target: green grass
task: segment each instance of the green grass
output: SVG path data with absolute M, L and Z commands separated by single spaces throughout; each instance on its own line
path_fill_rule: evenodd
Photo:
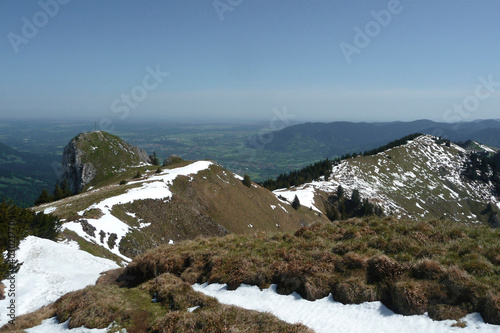
M 107 250 L 103 247 L 97 244 L 88 242 L 74 232 L 66 229 L 61 234 L 61 238 L 66 239 L 72 240 L 77 242 L 79 246 L 79 249 L 87 252 L 97 257 L 109 259 L 115 262 L 119 265 L 123 265 L 123 259 Z
M 77 212 L 87 209 L 92 205 L 108 198 L 111 197 L 117 196 L 126 192 L 127 190 L 141 186 L 141 184 L 126 184 L 128 185 L 106 187 L 102 188 L 98 191 L 93 191 L 82 193 L 78 195 L 65 198 L 53 203 L 49 203 L 48 206 L 52 206 L 57 207 L 57 211 L 54 214 L 61 218 L 72 220 L 79 217 L 77 216 Z M 45 208 L 45 204 L 42 208 L 38 206 L 33 208 L 38 211 L 43 211 Z

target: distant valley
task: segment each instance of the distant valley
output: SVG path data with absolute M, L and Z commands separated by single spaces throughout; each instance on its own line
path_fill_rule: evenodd
M 346 157 L 321 171 L 308 168 L 315 176 L 303 183 L 271 191 L 225 168 L 213 160 L 186 161 L 173 155 L 162 163 L 159 159 L 109 133 L 94 131 L 75 136 L 64 149 L 62 173 L 58 177 L 58 186 L 80 192 L 53 198 L 31 209 L 31 214 L 61 226 L 60 230 L 47 230 L 58 243 L 40 240 L 41 227 L 23 241 L 20 252 L 44 253 L 36 258 L 27 257 L 18 275 L 34 280 L 41 273 L 46 281 L 42 286 L 22 296 L 22 300 L 50 297 L 30 307 L 31 313 L 4 327 L 7 331 L 17 331 L 38 325 L 55 316 L 62 321 L 70 319 L 69 327 L 110 328 L 160 332 L 168 324 L 184 327 L 195 325 L 202 330 L 228 322 L 233 327 L 255 325 L 269 331 L 309 331 L 304 327 L 270 320 L 265 314 L 227 307 L 200 293 L 209 284 L 221 284 L 220 290 L 233 290 L 246 285 L 256 286 L 268 293 L 289 295 L 294 292 L 309 301 L 332 302 L 327 296 L 346 305 L 377 301 L 387 314 L 420 315 L 434 323 L 447 319 L 446 327 L 469 326 L 471 316 L 479 316 L 478 325 L 500 324 L 498 233 L 500 202 L 498 192 L 498 149 L 473 141 L 459 145 L 435 136 L 415 134 L 368 154 Z M 62 288 L 50 281 L 60 277 L 46 267 L 58 266 L 58 258 L 49 254 L 70 251 L 73 258 L 83 258 L 83 251 L 90 253 L 92 269 L 85 269 L 85 280 L 100 273 L 101 267 L 115 268 L 100 275 L 96 285 L 73 291 L 87 285 L 81 273 L 65 280 L 80 279 L 78 286 Z M 131 308 L 139 303 L 142 316 L 137 316 Z M 220 318 L 206 324 L 207 316 Z M 0 208 L 4 211 L 10 209 L 4 203 Z M 237 317 L 247 317 L 243 325 Z
M 370 150 L 407 135 L 417 132 L 445 137 L 453 141 L 474 140 L 493 147 L 500 147 L 500 122 L 496 120 L 488 120 L 457 124 L 439 123 L 426 120 L 410 122 L 369 123 L 353 123 L 345 122 L 296 124 L 271 133 L 269 123 L 237 124 L 226 123 L 220 124 L 130 123 L 120 124 L 113 133 L 150 153 L 155 151 L 162 160 L 174 153 L 187 160 L 213 159 L 232 172 L 250 175 L 251 179 L 258 182 L 273 178 L 282 173 L 301 168 L 318 160 Z M 63 149 L 67 142 L 77 133 L 89 131 L 95 124 L 86 124 L 79 122 L 18 121 L 4 123 L 0 135 L 0 141 L 18 151 L 17 157 L 9 162 L 7 154 L 0 162 L 1 177 L 0 184 L 0 195 L 26 207 L 31 205 L 44 187 L 51 191 L 54 183 L 58 176 Z M 35 179 L 34 183 L 21 177 L 31 177 Z M 29 159 L 30 163 L 17 163 L 24 159 Z M 27 184 L 34 184 L 27 192 Z

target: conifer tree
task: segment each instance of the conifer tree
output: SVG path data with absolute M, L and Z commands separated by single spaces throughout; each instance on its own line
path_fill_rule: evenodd
M 45 189 L 43 189 L 39 197 L 35 202 L 34 204 L 37 205 L 39 205 L 50 202 L 51 200 L 49 192 Z
M 53 239 L 57 236 L 60 230 L 61 224 L 57 217 L 52 215 L 48 215 L 41 213 L 36 213 L 30 209 L 21 208 L 9 202 L 4 201 L 0 203 L 0 280 L 4 280 L 10 273 L 14 273 L 19 270 L 21 263 L 8 255 L 16 249 L 20 241 L 29 235 L 32 235 L 44 238 Z
M 59 200 L 63 198 L 64 197 L 64 193 L 62 189 L 60 187 L 58 183 L 56 183 L 54 191 L 54 200 Z
M 62 192 L 63 196 L 64 197 L 68 197 L 72 195 L 72 193 L 70 189 L 68 184 L 67 179 L 65 179 L 61 187 Z
M 299 198 L 298 198 L 296 194 L 295 196 L 292 203 L 292 207 L 296 210 L 298 210 L 300 207 L 301 206 Z
M 155 151 L 154 151 L 152 155 L 150 156 L 151 162 L 154 165 L 159 165 L 160 163 Z
M 336 207 L 332 204 L 328 204 L 326 208 L 326 214 L 330 221 L 335 221 L 340 219 L 341 218 L 340 213 Z
M 242 182 L 244 185 L 250 188 L 251 184 L 251 180 L 249 175 L 245 174 L 243 179 Z
M 354 207 L 358 207 L 360 205 L 361 201 L 360 195 L 358 190 L 356 189 L 354 189 L 351 196 L 351 200 L 353 203 Z
M 337 192 L 336 193 L 338 198 L 341 199 L 343 197 L 344 193 L 343 187 L 340 184 L 337 188 Z

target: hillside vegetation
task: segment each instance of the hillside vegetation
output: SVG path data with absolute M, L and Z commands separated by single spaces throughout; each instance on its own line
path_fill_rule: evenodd
M 4 280 L 11 274 L 17 273 L 22 264 L 13 255 L 18 247 L 20 241 L 30 235 L 36 236 L 49 239 L 55 239 L 58 235 L 60 231 L 61 223 L 58 218 L 52 215 L 43 214 L 42 212 L 36 213 L 28 209 L 19 207 L 9 202 L 4 201 L 0 203 L 0 254 L 0 281 Z
M 272 191 L 278 189 L 287 188 L 300 185 L 311 182 L 314 180 L 319 180 L 322 176 L 324 180 L 328 180 L 331 174 L 333 165 L 337 165 L 342 161 L 358 156 L 371 156 L 389 149 L 406 144 L 410 141 L 422 135 L 419 133 L 415 133 L 404 137 L 374 149 L 366 151 L 363 153 L 352 153 L 345 154 L 340 157 L 334 158 L 331 162 L 328 158 L 324 160 L 313 163 L 301 169 L 281 174 L 275 179 L 269 179 L 262 183 L 262 186 Z
M 0 200 L 13 200 L 14 203 L 22 207 L 31 207 L 42 189 L 51 185 L 56 181 L 57 177 L 52 167 L 55 158 L 46 154 L 43 155 L 36 153 L 31 154 L 18 151 L 0 143 Z
M 56 317 L 61 322 L 69 321 L 69 328 L 77 328 L 83 326 L 87 328 L 109 328 L 109 332 L 122 332 L 123 328 L 129 333 L 141 333 L 145 332 L 158 333 L 213 332 L 238 332 L 247 333 L 270 332 L 297 333 L 314 333 L 310 329 L 300 324 L 289 324 L 281 321 L 269 314 L 246 310 L 233 306 L 222 305 L 215 299 L 194 291 L 189 284 L 170 274 L 163 274 L 136 287 L 130 288 L 120 288 L 111 277 L 115 277 L 119 271 L 109 272 L 110 276 L 105 276 L 99 280 L 97 285 L 67 294 L 55 302 L 31 314 L 18 317 L 13 325 L 6 325 L 0 329 L 1 332 L 17 332 L 38 325 L 45 319 Z
M 126 184 L 107 185 L 51 203 L 35 207 L 36 211 L 50 211 L 66 222 L 65 226 L 71 226 L 63 232 L 65 237 L 76 240 L 87 250 L 93 254 L 121 261 L 110 253 L 130 258 L 159 245 L 194 238 L 198 236 L 222 236 L 229 233 L 250 234 L 259 231 L 290 231 L 319 220 L 327 220 L 326 216 L 310 210 L 304 207 L 296 211 L 286 204 L 281 202 L 269 191 L 253 183 L 248 187 L 243 184 L 240 177 L 209 161 L 210 167 L 188 175 L 179 175 L 172 181 L 164 182 L 163 177 L 180 172 L 196 163 L 182 162 L 164 167 L 160 173 L 156 172 L 157 167 L 149 166 L 148 171 L 143 173 L 140 178 L 129 177 Z M 115 230 L 109 226 L 109 218 L 118 219 L 126 233 L 120 238 Z M 144 195 L 131 200 L 127 195 L 144 189 Z M 164 193 L 158 197 L 158 187 Z M 150 193 L 154 193 L 155 198 L 149 198 Z
M 445 220 L 434 220 L 422 222 L 387 217 L 382 219 L 373 217 L 328 223 L 318 223 L 301 228 L 294 233 L 258 234 L 254 236 L 229 235 L 222 238 L 200 239 L 181 243 L 172 247 L 160 247 L 142 255 L 129 264 L 122 276 L 127 278 L 131 287 L 167 274 L 173 274 L 190 283 L 218 283 L 227 284 L 229 289 L 235 289 L 243 283 L 265 288 L 276 283 L 278 293 L 289 294 L 295 291 L 307 300 L 314 300 L 332 294 L 334 299 L 347 304 L 378 300 L 397 313 L 408 315 L 428 313 L 433 320 L 458 319 L 471 312 L 480 312 L 486 322 L 500 325 L 500 245 L 499 241 L 500 230 L 480 225 L 467 225 Z
M 362 200 L 366 199 L 371 203 L 378 205 L 383 209 L 384 214 L 420 220 L 446 218 L 459 222 L 473 222 L 497 225 L 500 200 L 493 181 L 494 177 L 498 177 L 492 167 L 485 167 L 486 172 L 477 171 L 477 180 L 464 176 L 464 171 L 474 153 L 446 140 L 428 135 L 421 135 L 406 143 L 372 155 L 351 157 L 333 166 L 329 180 L 321 179 L 288 189 L 281 189 L 273 191 L 277 196 L 294 193 L 309 193 L 316 197 L 321 196 L 326 203 L 341 185 L 347 196 L 351 196 L 354 190 L 358 191 Z M 485 181 L 481 179 L 481 174 L 485 175 Z

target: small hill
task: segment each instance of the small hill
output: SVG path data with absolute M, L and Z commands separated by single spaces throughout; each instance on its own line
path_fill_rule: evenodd
M 54 214 L 64 220 L 64 237 L 79 241 L 81 248 L 94 254 L 115 260 L 120 263 L 161 244 L 171 244 L 182 240 L 193 239 L 199 236 L 221 236 L 229 233 L 246 234 L 262 231 L 288 231 L 327 218 L 309 205 L 296 210 L 291 207 L 289 202 L 277 198 L 269 191 L 254 183 L 247 187 L 242 183 L 243 178 L 210 161 L 189 162 L 178 159 L 161 168 L 145 163 L 147 154 L 125 143 L 117 137 L 101 132 L 94 132 L 79 135 L 65 148 L 65 179 L 76 188 L 84 189 L 81 193 L 58 201 L 36 207 L 33 209 Z
M 151 162 L 146 152 L 125 142 L 118 137 L 102 131 L 95 131 L 80 134 L 71 140 L 64 149 L 61 174 L 58 181 L 60 185 L 67 181 L 69 188 L 73 193 L 77 193 L 88 187 L 97 185 L 115 178 L 121 173 L 127 171 L 131 167 L 144 165 Z
M 499 153 L 500 149 L 493 147 L 487 146 L 475 141 L 469 140 L 466 141 L 457 143 L 458 145 L 467 150 L 470 151 L 482 153 L 492 154 Z
M 371 156 L 360 156 L 344 160 L 334 167 L 329 180 L 314 182 L 290 189 L 284 189 L 273 191 L 278 196 L 290 197 L 295 194 L 312 197 L 323 197 L 326 205 L 327 198 L 335 193 L 340 184 L 349 196 L 353 190 L 358 190 L 362 198 L 382 206 L 386 214 L 415 219 L 444 218 L 464 222 L 488 222 L 491 218 L 492 211 L 487 211 L 489 206 L 495 215 L 500 205 L 494 186 L 490 183 L 469 180 L 462 174 L 470 151 L 459 146 L 428 135 L 423 135 L 402 145 Z

